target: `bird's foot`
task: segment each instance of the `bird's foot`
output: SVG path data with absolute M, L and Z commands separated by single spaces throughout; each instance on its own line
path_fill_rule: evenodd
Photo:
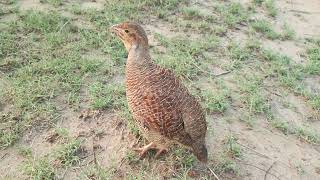
M 158 158 L 163 152 L 167 152 L 169 150 L 166 148 L 159 148 L 155 156 L 155 158 Z
M 154 143 L 152 142 L 140 148 L 134 148 L 133 150 L 137 152 L 139 152 L 140 158 L 144 158 L 147 152 L 151 149 L 156 149 L 157 151 L 156 156 L 155 154 L 155 158 L 158 158 L 163 152 L 167 152 L 168 150 L 167 148 L 163 147 L 156 147 L 158 146 Z
M 145 156 L 146 152 L 150 150 L 151 149 L 157 148 L 156 147 L 156 145 L 152 142 L 150 143 L 147 145 L 146 145 L 141 148 L 135 148 L 132 150 L 139 152 L 140 158 L 143 158 Z

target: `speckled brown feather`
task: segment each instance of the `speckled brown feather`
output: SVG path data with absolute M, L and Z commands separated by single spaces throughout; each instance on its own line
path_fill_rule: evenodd
M 137 43 L 130 47 L 126 67 L 126 90 L 129 107 L 133 115 L 144 135 L 148 140 L 162 146 L 166 146 L 177 142 L 193 150 L 198 159 L 202 152 L 206 162 L 207 154 L 205 144 L 206 126 L 205 115 L 200 105 L 175 75 L 172 71 L 161 67 L 153 63 L 149 54 L 148 48 Z

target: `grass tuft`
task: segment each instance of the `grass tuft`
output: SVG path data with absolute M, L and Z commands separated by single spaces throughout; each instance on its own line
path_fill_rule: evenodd
M 50 163 L 47 158 L 42 158 L 44 159 L 32 160 L 28 161 L 24 166 L 23 169 L 26 174 L 32 179 L 43 180 L 50 180 L 54 179 L 55 175 L 55 173 L 54 169 Z
M 251 23 L 251 27 L 256 31 L 261 33 L 267 38 L 273 40 L 277 39 L 281 36 L 278 33 L 273 30 L 271 23 L 266 20 L 255 20 L 255 21 Z

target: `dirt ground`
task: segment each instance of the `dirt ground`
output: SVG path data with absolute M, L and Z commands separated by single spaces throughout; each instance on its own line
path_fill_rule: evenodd
M 165 158 L 155 159 L 151 156 L 139 161 L 137 166 L 128 160 L 128 151 L 139 143 L 141 145 L 144 141 L 135 137 L 128 129 L 125 118 L 120 118 L 113 110 L 91 110 L 90 105 L 89 89 L 81 88 L 79 107 L 76 111 L 57 96 L 54 100 L 59 104 L 58 111 L 60 115 L 57 121 L 48 129 L 30 127 L 15 144 L 0 151 L 0 179 L 29 179 L 30 177 L 21 169 L 27 158 L 21 154 L 21 147 L 28 147 L 32 153 L 33 159 L 46 156 L 49 152 L 59 147 L 65 141 L 56 133 L 55 128 L 67 129 L 70 137 L 81 140 L 80 164 L 57 170 L 54 179 L 104 179 L 104 178 L 87 175 L 85 172 L 96 164 L 103 168 L 112 170 L 108 171 L 112 176 L 106 176 L 105 179 L 145 179 L 153 177 L 157 179 L 171 179 L 176 172 L 168 163 Z M 309 143 L 293 134 L 285 134 L 276 128 L 272 127 L 266 116 L 258 115 L 254 117 L 254 127 L 250 126 L 242 120 L 245 107 L 241 107 L 241 102 L 232 99 L 230 107 L 223 113 L 208 114 L 207 119 L 209 129 L 207 140 L 210 164 L 214 168 L 220 162 L 226 145 L 226 137 L 232 136 L 237 138 L 235 143 L 241 150 L 241 157 L 232 157 L 238 172 L 219 172 L 220 179 L 241 179 L 294 180 L 298 179 L 313 180 L 320 179 L 320 145 L 316 143 Z M 264 8 L 257 8 L 255 18 L 265 17 L 271 21 L 275 30 L 281 30 L 283 23 L 289 23 L 296 33 L 296 40 L 286 41 L 265 39 L 261 37 L 262 46 L 283 53 L 299 64 L 306 64 L 306 59 L 304 55 L 307 46 L 305 39 L 320 36 L 320 5 L 319 0 L 284 0 L 275 2 L 279 12 L 275 18 L 266 17 Z M 274 86 L 262 90 L 263 93 L 268 93 L 268 100 L 272 114 L 276 118 L 297 125 L 309 124 L 316 132 L 320 133 L 320 119 L 319 112 L 314 110 L 303 97 L 291 91 L 287 91 L 282 87 Z M 155 17 L 151 17 L 143 20 L 143 26 L 146 30 L 152 47 L 160 52 L 167 52 L 156 37 L 157 33 L 169 38 L 184 34 L 194 40 L 200 36 L 196 31 L 182 31 L 174 27 L 174 23 Z M 227 31 L 221 38 L 221 43 L 219 49 L 227 48 L 230 39 L 243 42 L 249 39 L 250 31 L 244 26 Z M 42 11 L 46 11 L 53 7 L 38 0 L 21 0 L 17 2 L 21 10 L 36 9 Z M 239 76 L 235 73 L 227 73 L 219 78 L 231 92 L 231 98 L 235 99 L 232 93 L 238 91 L 235 80 Z M 307 89 L 316 93 L 320 93 L 320 75 L 312 75 L 302 80 Z M 214 8 L 211 1 L 207 0 L 191 1 L 192 6 L 198 7 L 204 13 L 214 13 Z M 104 0 L 88 1 L 83 0 L 79 3 L 81 8 L 90 8 L 102 10 L 105 4 Z M 74 18 L 76 24 L 82 27 L 93 28 L 91 24 L 61 8 L 62 15 Z M 0 17 L 2 23 L 18 17 L 13 12 Z M 213 74 L 219 74 L 227 72 L 222 66 L 212 65 Z M 93 51 L 87 52 L 86 56 L 103 59 L 106 55 Z M 0 104 L 0 109 L 3 114 L 11 110 L 10 105 Z M 125 77 L 121 74 L 115 76 L 109 81 L 123 82 Z M 210 86 L 210 82 L 206 79 L 198 83 L 199 88 Z M 201 179 L 200 177 L 186 176 L 172 179 Z M 246 7 L 252 1 L 238 1 Z M 222 59 L 217 59 L 222 64 L 229 61 Z M 210 174 L 202 179 L 214 179 Z M 0 81 L 0 85 L 4 86 L 5 82 Z M 207 52 L 211 55 L 215 52 Z M 249 68 L 248 71 L 256 71 Z

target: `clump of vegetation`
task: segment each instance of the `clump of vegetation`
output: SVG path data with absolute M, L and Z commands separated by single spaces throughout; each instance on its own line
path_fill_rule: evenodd
M 295 35 L 295 32 L 286 22 L 283 26 L 283 31 L 281 35 L 281 39 L 284 40 L 290 40 L 294 39 Z
M 275 0 L 253 0 L 253 3 L 257 5 L 262 6 L 267 10 L 268 14 L 269 15 L 273 17 L 275 17 L 276 16 L 278 12 L 276 11 L 278 11 L 275 3 Z
M 277 15 L 277 11 L 278 11 L 276 7 L 275 0 L 267 0 L 264 2 L 267 12 L 268 10 L 268 14 L 273 17 L 275 17 Z
M 223 112 L 230 106 L 228 98 L 229 98 L 229 94 L 227 91 L 219 90 L 221 91 L 204 90 L 201 95 L 204 100 L 206 109 L 210 112 L 218 112 L 222 113 Z
M 228 4 L 221 6 L 217 6 L 216 9 L 221 13 L 224 23 L 226 23 L 229 27 L 233 27 L 238 24 L 244 22 L 244 23 L 247 22 L 249 16 L 249 12 L 239 3 L 232 2 Z
M 309 47 L 308 47 L 306 52 L 307 56 L 307 63 L 305 67 L 305 72 L 312 75 L 320 75 L 320 40 L 311 40 Z
M 231 58 L 231 62 L 227 65 L 227 69 L 230 70 L 232 70 L 240 68 L 242 66 L 243 62 L 248 61 L 251 56 L 249 49 L 240 45 L 240 44 L 233 42 L 231 42 L 228 46 L 228 56 Z
M 182 9 L 182 12 L 185 17 L 185 18 L 190 19 L 194 19 L 201 18 L 202 16 L 199 9 L 195 7 L 186 7 Z
M 251 23 L 251 27 L 256 31 L 262 33 L 265 37 L 273 40 L 279 38 L 280 36 L 279 34 L 272 29 L 272 27 L 271 23 L 265 20 L 256 20 Z
M 227 147 L 227 154 L 228 154 L 232 157 L 236 158 L 240 158 L 242 155 L 242 150 L 238 143 L 237 145 L 237 140 L 234 136 L 230 135 L 229 137 L 228 135 L 227 142 L 225 142 L 225 143 Z
M 57 150 L 54 152 L 55 161 L 60 164 L 64 167 L 66 167 L 79 163 L 80 159 L 78 155 L 78 154 L 80 151 L 80 149 L 81 141 L 77 140 L 72 140 L 66 144 L 62 146 Z
M 255 121 L 254 122 L 256 116 L 259 115 L 263 115 L 267 117 L 268 119 L 272 117 L 271 115 L 270 117 L 270 106 L 268 98 L 267 99 L 264 93 L 263 95 L 263 79 L 261 76 L 252 74 L 253 75 L 247 74 L 243 74 L 237 78 L 237 83 L 240 89 L 240 93 L 238 97 L 238 98 L 243 104 L 243 114 L 241 118 L 241 120 L 245 121 L 249 126 L 253 126 Z
M 125 95 L 125 89 L 123 85 L 121 84 L 109 84 L 95 83 L 91 85 L 90 84 L 89 90 L 91 98 L 92 103 L 92 107 L 96 109 L 104 109 L 112 107 L 116 109 L 118 109 L 124 106 L 125 106 L 126 102 Z
M 156 38 L 160 41 L 161 44 L 166 47 L 167 51 L 166 54 L 161 54 L 161 58 L 155 57 L 156 61 L 160 64 L 168 68 L 173 69 L 178 76 L 183 76 L 188 78 L 192 78 L 202 73 L 207 70 L 204 62 L 205 60 L 203 57 L 202 53 L 207 50 L 213 48 L 217 47 L 217 40 L 215 36 L 203 37 L 204 38 L 208 38 L 205 42 L 200 39 L 194 40 L 190 42 L 187 37 L 178 37 L 171 39 L 166 38 L 158 34 L 157 34 Z
M 35 179 L 51 180 L 54 179 L 55 175 L 55 171 L 52 165 L 47 158 L 44 158 L 36 160 L 31 160 L 27 162 L 24 166 L 24 171 L 30 178 Z

